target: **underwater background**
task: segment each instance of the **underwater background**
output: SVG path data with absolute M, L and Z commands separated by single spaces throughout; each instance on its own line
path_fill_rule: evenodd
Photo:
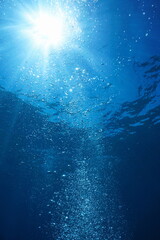
M 0 240 L 131 240 L 160 240 L 160 64 L 160 2 L 156 0 L 129 0 L 125 1 L 115 0 L 58 0 L 30 0 L 26 1 L 10 0 L 0 0 L 0 7 Z M 47 51 L 42 44 L 37 46 L 25 35 L 24 30 L 29 28 L 24 16 L 34 16 L 36 9 L 53 9 L 58 8 L 65 12 L 68 24 L 66 36 L 66 40 L 60 48 L 53 48 Z

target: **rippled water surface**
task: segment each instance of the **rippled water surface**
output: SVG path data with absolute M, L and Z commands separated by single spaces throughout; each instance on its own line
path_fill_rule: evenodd
M 3 0 L 0 4 L 0 179 L 1 196 L 0 201 L 0 240 L 117 240 L 160 240 L 160 225 L 159 221 L 160 211 L 160 151 L 159 147 L 160 129 L 160 49 L 159 30 L 160 20 L 159 16 L 160 4 L 157 0 L 128 0 L 124 2 L 117 0 L 78 0 L 72 1 L 54 0 L 31 0 L 27 1 Z M 62 33 L 61 42 L 55 42 L 55 36 Z M 44 25 L 48 20 L 53 24 Z M 36 25 L 41 16 L 40 25 Z M 57 18 L 52 23 L 52 16 Z M 48 35 L 53 38 L 48 41 Z

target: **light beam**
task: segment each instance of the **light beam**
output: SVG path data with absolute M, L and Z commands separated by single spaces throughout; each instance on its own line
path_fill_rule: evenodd
M 31 42 L 33 48 L 37 48 L 43 50 L 59 49 L 64 48 L 68 43 L 68 46 L 72 44 L 70 43 L 75 40 L 79 35 L 81 31 L 78 23 L 75 16 L 72 16 L 69 12 L 65 11 L 65 12 L 60 9 L 51 9 L 51 10 L 40 8 L 40 9 L 33 11 L 24 12 L 23 15 L 23 27 L 21 24 L 20 30 L 23 36 Z

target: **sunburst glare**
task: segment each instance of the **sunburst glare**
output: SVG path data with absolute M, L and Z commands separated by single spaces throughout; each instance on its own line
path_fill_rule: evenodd
M 49 15 L 49 14 L 45 12 L 41 12 L 37 14 L 36 18 L 31 18 L 31 25 L 29 29 L 28 28 L 28 32 L 31 37 L 35 42 L 37 44 L 41 46 L 53 47 L 60 46 L 65 38 L 65 30 L 66 28 L 63 16 L 57 16 Z
M 39 9 L 34 11 L 24 12 L 22 18 L 23 25 L 22 22 L 18 27 L 19 32 L 27 39 L 25 40 L 29 40 L 33 48 L 37 48 L 43 50 L 61 49 L 72 44 L 77 37 L 79 37 L 81 30 L 76 18 L 73 13 L 72 15 L 70 11 L 62 11 L 62 9 L 49 9 L 41 8 Z

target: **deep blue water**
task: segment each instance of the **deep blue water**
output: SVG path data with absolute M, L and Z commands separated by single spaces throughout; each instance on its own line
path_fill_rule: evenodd
M 128 0 L 124 2 L 117 0 L 97 0 L 53 1 L 31 0 L 27 1 L 3 0 L 0 4 L 0 176 L 0 240 L 131 240 L 160 240 L 160 149 L 159 145 L 160 133 L 160 42 L 159 38 L 160 30 L 160 3 L 156 0 Z M 60 49 L 52 48 L 46 54 L 43 44 L 39 46 L 33 43 L 24 33 L 28 26 L 24 19 L 26 13 L 34 15 L 37 9 L 55 9 L 56 5 L 75 20 L 68 27 L 69 34 Z

